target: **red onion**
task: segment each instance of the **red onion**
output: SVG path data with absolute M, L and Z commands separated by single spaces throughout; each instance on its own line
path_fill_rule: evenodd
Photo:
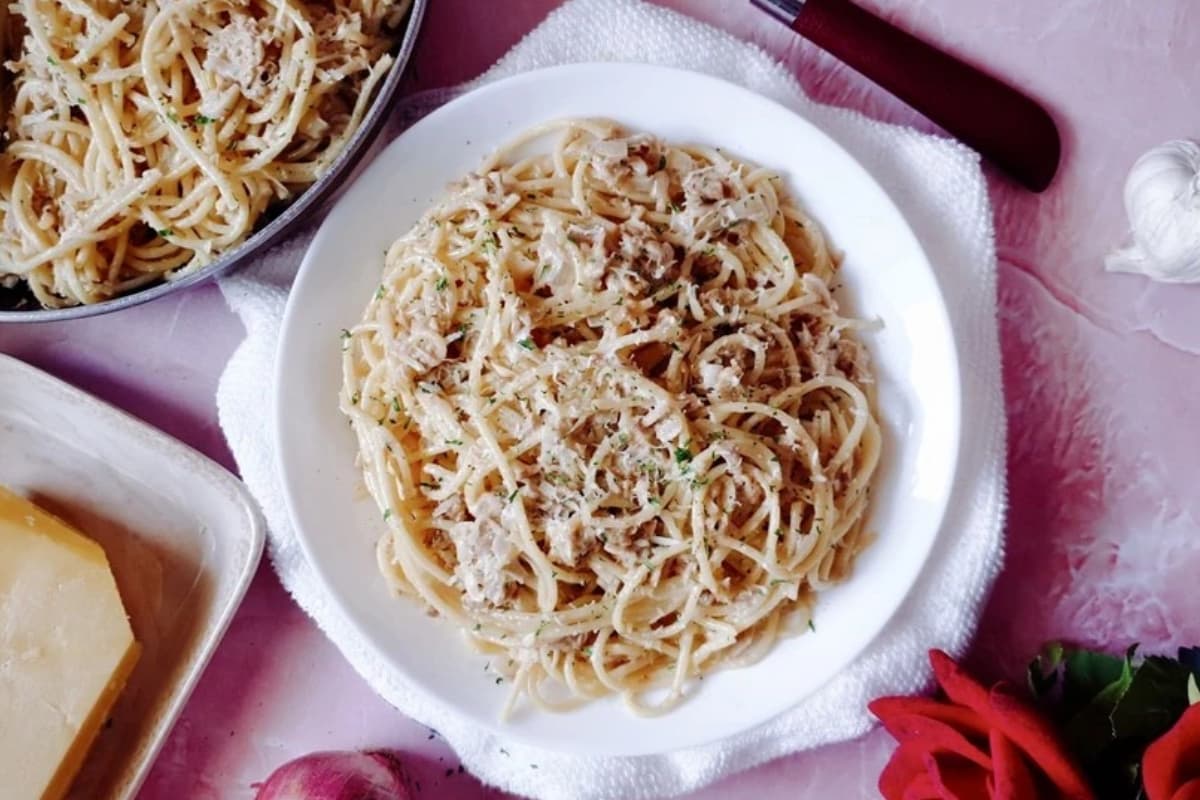
M 298 758 L 279 767 L 258 788 L 256 800 L 412 800 L 409 781 L 404 767 L 396 756 L 386 751 L 364 752 L 317 752 Z

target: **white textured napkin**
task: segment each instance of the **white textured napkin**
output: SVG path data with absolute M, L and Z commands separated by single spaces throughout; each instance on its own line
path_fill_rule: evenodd
M 862 162 L 902 209 L 934 265 L 950 309 L 964 379 L 964 433 L 957 486 L 940 537 L 918 583 L 886 630 L 853 665 L 813 696 L 772 721 L 721 743 L 658 756 L 631 758 L 579 758 L 537 750 L 499 742 L 445 708 L 429 705 L 373 658 L 368 648 L 325 596 L 294 537 L 283 501 L 271 435 L 261 416 L 262 398 L 271 396 L 277 340 L 286 297 L 309 236 L 300 236 L 221 284 L 229 305 L 244 321 L 248 333 L 223 374 L 217 396 L 220 421 L 245 480 L 262 505 L 269 524 L 271 558 L 285 586 L 366 679 L 386 699 L 406 713 L 440 731 L 475 775 L 504 789 L 540 798 L 647 798 L 681 793 L 787 753 L 861 735 L 873 725 L 865 705 L 878 695 L 919 691 L 929 678 L 925 651 L 935 645 L 956 654 L 965 650 L 1002 559 L 1005 425 L 996 319 L 996 269 L 991 212 L 977 155 L 957 143 L 871 120 L 848 110 L 819 105 L 806 98 L 793 77 L 761 50 L 679 14 L 635 0 L 573 0 L 559 9 L 472 86 L 536 68 L 579 61 L 638 61 L 686 68 L 728 79 L 785 104 L 828 132 Z M 398 125 L 430 105 L 429 96 L 398 111 Z

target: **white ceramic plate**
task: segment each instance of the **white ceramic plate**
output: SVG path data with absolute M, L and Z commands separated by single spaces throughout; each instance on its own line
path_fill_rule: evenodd
M 134 796 L 242 598 L 260 558 L 264 532 L 257 507 L 240 482 L 213 461 L 142 422 L 16 359 L 0 354 L 0 482 L 75 526 L 103 546 L 112 566 L 134 633 L 143 648 L 139 661 L 76 780 L 71 798 L 125 800 Z
M 959 434 L 960 390 L 953 338 L 940 291 L 921 247 L 895 206 L 862 167 L 823 133 L 785 108 L 731 84 L 698 74 L 641 65 L 596 64 L 555 67 L 499 82 L 463 96 L 422 120 L 387 148 L 334 208 L 308 251 L 286 311 L 278 367 L 277 436 L 288 505 L 301 543 L 329 593 L 384 663 L 431 700 L 509 738 L 555 750 L 612 756 L 663 752 L 724 738 L 785 711 L 843 669 L 882 629 L 915 581 L 937 534 L 953 479 Z M 503 725 L 497 719 L 507 688 L 495 685 L 452 625 L 427 617 L 415 603 L 390 596 L 374 562 L 374 542 L 385 528 L 354 467 L 355 442 L 336 405 L 340 381 L 340 329 L 354 325 L 379 281 L 384 252 L 454 180 L 474 168 L 488 152 L 535 123 L 567 116 L 603 116 L 674 141 L 712 144 L 780 172 L 793 193 L 819 220 L 845 255 L 843 275 L 848 306 L 859 315 L 881 318 L 885 326 L 866 340 L 877 365 L 886 454 L 875 485 L 871 524 L 879 538 L 859 559 L 849 582 L 820 596 L 815 615 L 816 633 L 782 642 L 758 665 L 708 676 L 690 699 L 665 717 L 633 718 L 618 700 L 601 701 L 569 714 L 523 713 Z

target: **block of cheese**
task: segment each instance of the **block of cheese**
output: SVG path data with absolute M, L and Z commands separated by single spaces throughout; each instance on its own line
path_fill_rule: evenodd
M 57 800 L 65 795 L 135 665 L 139 652 L 105 552 L 99 545 L 26 500 L 0 487 L 0 781 L 4 800 Z

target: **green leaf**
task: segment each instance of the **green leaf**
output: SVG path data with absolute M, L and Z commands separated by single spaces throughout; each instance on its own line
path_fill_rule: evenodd
M 1027 680 L 1030 691 L 1035 699 L 1040 699 L 1051 693 L 1058 682 L 1058 673 L 1064 657 L 1064 648 L 1061 642 L 1052 642 L 1044 645 L 1042 653 L 1038 654 L 1029 664 L 1027 668 Z
M 1136 646 L 1129 649 L 1122 658 L 1083 649 L 1062 648 L 1050 644 L 1029 665 L 1030 688 L 1043 706 L 1056 713 L 1064 743 L 1081 764 L 1099 800 L 1144 800 L 1140 766 L 1145 748 L 1176 722 L 1191 700 L 1200 700 L 1200 649 L 1181 648 L 1178 660 L 1156 655 L 1135 661 Z M 1056 679 L 1062 691 L 1055 691 Z
M 1138 668 L 1129 687 L 1122 695 L 1111 714 L 1113 736 L 1119 739 L 1138 739 L 1147 743 L 1169 730 L 1187 708 L 1187 682 L 1190 671 L 1176 660 L 1159 656 L 1146 657 Z
M 1182 647 L 1178 649 L 1178 661 L 1190 669 L 1192 673 L 1200 680 L 1200 647 Z
M 1119 666 L 1119 672 L 1111 681 L 1092 696 L 1068 721 L 1065 728 L 1066 738 L 1071 748 L 1083 761 L 1088 762 L 1098 757 L 1116 736 L 1110 716 L 1133 682 L 1135 671 L 1132 664 L 1133 647 L 1123 661 L 1088 651 L 1074 651 L 1068 654 L 1064 690 L 1064 701 L 1069 687 L 1077 693 L 1094 681 L 1112 675 L 1112 665 L 1106 660 L 1113 659 Z M 1075 668 L 1072 673 L 1072 662 Z
M 1126 786 L 1131 788 L 1136 786 L 1136 792 L 1134 796 L 1134 800 L 1146 800 L 1145 790 L 1141 778 L 1141 762 L 1135 759 L 1126 763 L 1124 778 L 1127 780 Z
M 1067 652 L 1064 659 L 1063 700 L 1068 714 L 1072 714 L 1089 704 L 1095 697 L 1122 677 L 1131 667 L 1130 660 L 1133 654 L 1131 650 L 1124 659 L 1105 654 L 1082 649 L 1073 649 Z

